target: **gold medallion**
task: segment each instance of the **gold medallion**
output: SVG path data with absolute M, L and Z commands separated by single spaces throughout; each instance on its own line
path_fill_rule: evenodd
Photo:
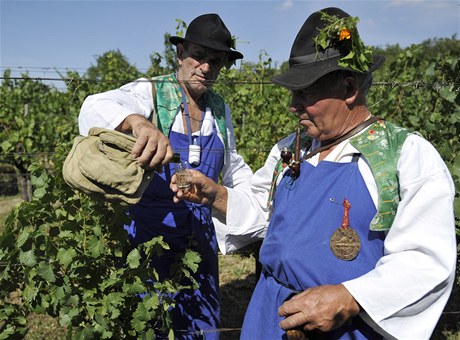
M 360 240 L 358 235 L 355 230 L 349 227 L 345 228 L 340 227 L 335 230 L 330 239 L 330 247 L 335 257 L 339 259 L 349 261 L 354 259 L 358 254 L 360 250 Z
M 342 225 L 341 227 L 335 230 L 330 239 L 330 247 L 335 257 L 339 259 L 349 261 L 354 259 L 358 254 L 360 250 L 360 239 L 358 235 L 355 230 L 349 227 L 349 212 L 351 205 L 349 201 L 345 198 L 343 202 L 344 210 Z

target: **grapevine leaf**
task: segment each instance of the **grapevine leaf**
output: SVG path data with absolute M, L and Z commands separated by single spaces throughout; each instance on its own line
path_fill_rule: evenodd
M 20 262 L 25 265 L 29 267 L 32 267 L 36 265 L 36 258 L 33 250 L 28 250 L 30 251 L 22 252 L 21 250 L 19 257 Z
M 39 263 L 38 271 L 37 271 L 39 275 L 49 282 L 55 282 L 56 278 L 55 273 L 54 275 L 53 267 L 51 264 L 44 261 L 43 261 Z
M 139 251 L 136 247 L 136 249 L 134 249 L 128 254 L 127 259 L 127 264 L 128 264 L 130 268 L 134 269 L 139 267 L 140 263 L 141 256 Z
M 60 248 L 58 251 L 57 256 L 58 261 L 64 266 L 66 267 L 72 262 L 73 258 L 77 256 L 76 250 L 72 248 L 68 249 L 64 248 Z

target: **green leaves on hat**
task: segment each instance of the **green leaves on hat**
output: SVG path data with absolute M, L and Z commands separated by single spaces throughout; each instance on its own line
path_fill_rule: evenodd
M 322 21 L 326 23 L 326 27 L 319 29 L 319 34 L 313 39 L 315 43 L 317 52 L 321 49 L 334 48 L 338 49 L 344 56 L 338 60 L 338 65 L 342 67 L 351 69 L 360 72 L 367 72 L 373 60 L 373 53 L 371 48 L 365 46 L 359 35 L 357 28 L 357 24 L 360 18 L 351 16 L 340 18 L 334 15 L 330 15 L 324 12 L 320 12 Z

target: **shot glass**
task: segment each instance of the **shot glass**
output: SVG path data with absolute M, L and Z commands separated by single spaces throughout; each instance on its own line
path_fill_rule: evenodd
M 189 189 L 191 185 L 191 177 L 192 175 L 189 169 L 188 163 L 185 161 L 181 161 L 178 165 L 175 173 L 177 180 L 177 185 L 183 192 L 187 192 Z

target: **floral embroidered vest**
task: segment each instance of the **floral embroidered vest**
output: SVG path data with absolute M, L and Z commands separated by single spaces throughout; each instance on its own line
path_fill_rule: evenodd
M 156 122 L 157 127 L 168 137 L 172 125 L 179 108 L 182 103 L 182 95 L 180 86 L 174 74 L 152 77 L 155 96 Z M 225 117 L 225 103 L 222 97 L 214 92 L 208 90 L 203 96 L 201 100 L 206 107 L 210 107 L 217 123 L 218 129 L 222 136 L 226 148 L 228 147 L 227 132 Z
M 397 175 L 397 164 L 399 159 L 402 146 L 410 131 L 387 122 L 380 120 L 371 125 L 367 131 L 350 139 L 350 144 L 354 146 L 367 160 L 377 185 L 378 193 L 378 197 L 377 212 L 370 224 L 370 229 L 376 231 L 382 231 L 389 230 L 394 220 L 400 198 L 399 193 L 399 183 Z M 277 179 L 285 166 L 280 158 L 275 168 L 272 181 L 272 186 L 269 195 L 269 205 L 271 202 L 276 186 Z M 308 137 L 301 141 L 303 145 L 310 140 Z M 289 148 L 294 152 L 295 140 Z

